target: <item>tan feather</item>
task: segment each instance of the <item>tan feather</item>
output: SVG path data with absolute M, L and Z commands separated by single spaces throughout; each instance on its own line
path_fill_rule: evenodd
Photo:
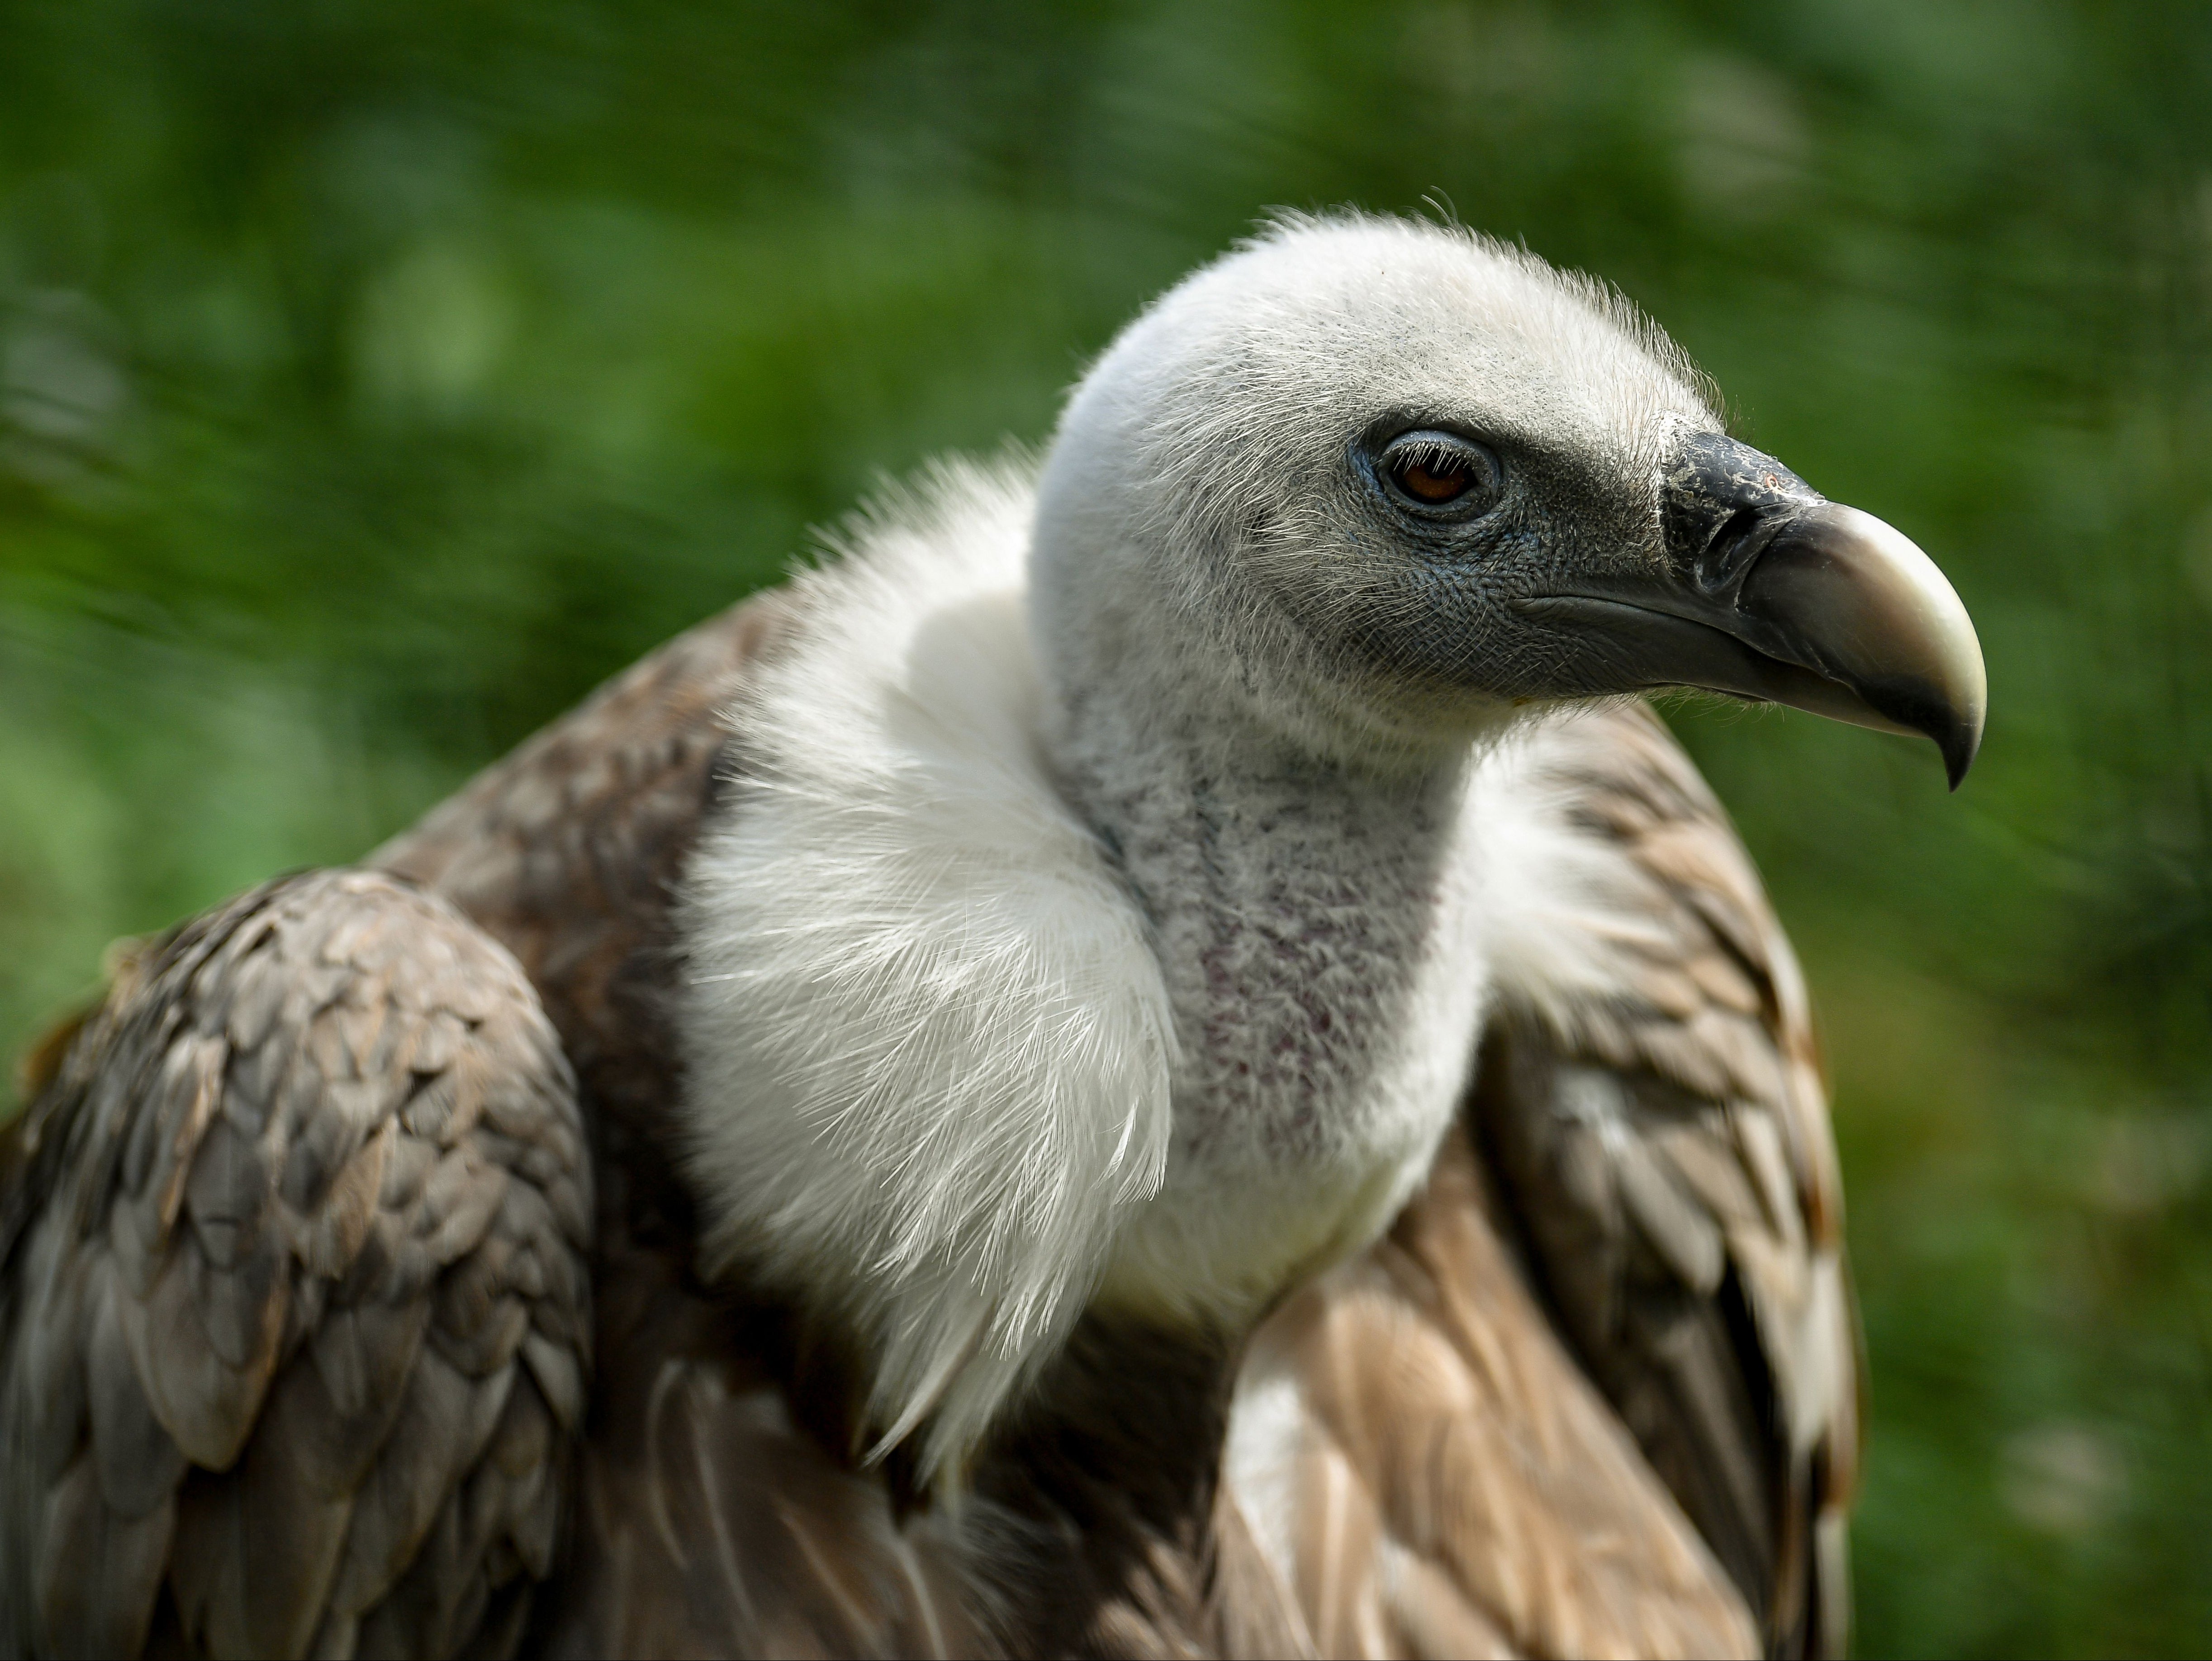
M 1618 894 L 1638 897 L 1638 922 L 1610 946 L 1616 989 L 1603 1007 L 1565 1019 L 1512 1001 L 1487 1047 L 1475 1118 L 1505 1204 L 1566 1337 L 1758 1611 L 1769 1648 L 1819 1652 L 1836 1640 L 1848 1588 L 1829 1577 L 1842 1559 L 1815 1546 L 1820 1518 L 1840 1517 L 1856 1437 L 1854 1341 L 1838 1247 L 1836 1168 L 1801 977 L 1752 870 L 1717 804 L 1650 714 L 1630 707 L 1559 724 L 1539 770 L 1568 792 L 1586 855 L 1613 861 Z M 1596 1136 L 1585 1098 L 1593 1066 L 1617 1080 Z
M 1520 1653 L 1748 1654 L 1755 1648 L 1734 1591 L 1550 1331 L 1486 1222 L 1471 1148 L 1455 1136 L 1423 1196 L 1371 1256 L 1336 1270 L 1292 1299 L 1256 1338 L 1239 1389 L 1249 1393 L 1273 1377 L 1295 1379 L 1307 1452 L 1290 1452 L 1300 1469 L 1291 1580 L 1320 1649 L 1328 1653 L 1449 1653 L 1417 1645 L 1416 1634 L 1489 1633 L 1489 1648 Z

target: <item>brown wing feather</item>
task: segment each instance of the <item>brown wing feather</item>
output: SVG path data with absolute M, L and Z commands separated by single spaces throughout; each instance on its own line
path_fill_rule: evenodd
M 1241 1375 L 1230 1469 L 1242 1508 L 1289 1583 L 1318 1653 L 1348 1656 L 1559 1655 L 1708 1656 L 1756 1654 L 1758 1646 L 1740 1598 L 1533 1301 L 1496 1226 L 1468 1138 L 1455 1130 L 1441 1152 L 1427 1188 L 1376 1247 L 1298 1293 L 1259 1333 Z
M 690 1271 L 690 1208 L 665 1156 L 673 1075 L 665 1000 L 677 972 L 667 897 L 724 761 L 719 710 L 787 624 L 786 601 L 767 595 L 699 627 L 635 667 L 374 856 L 445 895 L 520 958 L 578 1068 L 599 1174 L 596 1383 L 560 1597 L 543 1599 L 532 1641 L 555 1652 L 985 1653 L 1051 1629 L 1129 1652 L 1747 1652 L 1757 1641 L 1721 1564 L 1761 1482 L 1831 1518 L 1848 1486 L 1850 1389 L 1831 1392 L 1814 1436 L 1772 1434 L 1818 1396 L 1823 1357 L 1803 1342 L 1804 1263 L 1834 1259 L 1833 1171 L 1794 970 L 1717 810 L 1648 717 L 1602 715 L 1551 755 L 1582 833 L 1618 850 L 1680 939 L 1622 931 L 1624 995 L 1564 1022 L 1515 1005 L 1492 1031 L 1475 1123 L 1486 1159 L 1458 1137 L 1388 1243 L 1296 1297 L 1260 1336 L 1238 1401 L 1270 1377 L 1289 1380 L 1292 1490 L 1261 1512 L 1231 1485 L 1204 1530 L 1209 1482 L 1187 1485 L 1194 1534 L 1165 1513 L 1128 1524 L 1127 1564 L 1095 1588 L 1066 1569 L 1073 1498 L 1145 1458 L 1159 1426 L 1112 1427 L 1083 1473 L 1065 1471 L 990 1528 L 907 1510 L 896 1481 L 851 1465 L 835 1367 L 812 1365 L 780 1313 L 702 1287 Z M 484 1354 L 359 1322 L 328 1368 L 401 1421 L 365 1546 L 329 1578 L 353 1601 L 380 1564 L 392 1588 L 359 1628 L 363 1647 L 395 1648 L 474 1604 L 465 1562 L 482 1512 L 452 1506 L 427 1523 L 408 1500 L 458 1441 L 507 1475 L 536 1469 L 543 1426 L 565 1427 L 583 1399 L 580 1378 L 520 1342 L 546 1417 L 476 1407 L 450 1386 Z M 47 1463 L 53 1541 L 114 1586 L 142 1584 L 176 1526 L 157 1500 L 163 1458 L 129 1399 L 74 1404 L 64 1378 L 47 1414 L 105 1426 L 106 1465 Z M 1692 1112 L 1632 1128 L 1644 1156 L 1596 1161 L 1559 1132 L 1609 1078 L 1639 1115 L 1660 1086 L 1719 1106 L 1728 1136 Z M 1649 1328 L 1654 1285 L 1708 1307 L 1716 1261 L 1744 1312 L 1690 1359 L 1591 1337 Z M 1644 1457 L 1553 1335 L 1504 1243 L 1518 1235 L 1568 1342 L 1630 1421 Z M 1769 1626 L 1790 1597 L 1784 1566 L 1813 1560 L 1781 1504 L 1768 1532 Z M 260 1304 L 233 1296 L 208 1327 L 250 1359 Z M 414 1345 L 439 1360 L 402 1392 L 377 1389 L 378 1362 Z M 465 1327 L 487 1298 L 459 1282 L 422 1323 Z M 1031 1436 L 1066 1449 L 1087 1435 L 1041 1406 Z M 1816 1575 L 1797 1601 L 1801 1635 L 1837 1603 Z M 0 1183 L 0 1249 L 23 1231 L 7 1208 L 36 1182 Z M 164 1086 L 177 1101 L 198 1099 L 190 1054 Z M 1529 1217 L 1547 1206 L 1572 1226 L 1539 1239 Z M 1723 1474 L 1715 1499 L 1668 1463 Z M 105 1355 L 129 1345 L 110 1320 L 92 1330 Z M 265 1503 L 241 1474 L 230 1516 Z M 379 1041 L 359 1023 L 332 1056 Z M 281 1390 L 269 1390 L 259 1423 L 280 1423 Z M 486 1638 L 515 1635 L 514 1604 Z M 404 1542 L 431 1536 L 402 1576 Z
M 1805 993 L 1794 958 L 1723 810 L 1653 715 L 1634 705 L 1559 723 L 1539 739 L 1531 774 L 1586 855 L 1606 861 L 1613 927 L 1589 947 L 1606 966 L 1607 993 L 1565 1007 L 1507 988 L 1484 1047 L 1473 1121 L 1517 1239 L 1561 1331 L 1742 1591 L 1774 1653 L 1839 1651 L 1849 1606 L 1841 1547 L 1856 1457 L 1856 1348 L 1842 1251 L 1840 1188 Z
M 230 1654 L 396 1651 L 429 1655 L 513 1646 L 532 1583 L 550 1573 L 587 1360 L 589 1172 L 570 1074 L 534 996 L 509 958 L 447 908 L 379 874 L 336 872 L 283 879 L 192 922 L 131 963 L 40 1098 L 0 1142 L 0 1378 L 8 1441 L 0 1512 L 0 1627 L 11 1650 L 129 1654 L 147 1640 Z
M 608 1358 L 594 1402 L 592 1433 L 580 1463 L 575 1534 L 561 1597 L 538 1630 L 544 1652 L 552 1656 L 938 1656 L 1000 1652 L 1004 1643 L 988 1624 L 993 1600 L 974 1579 L 943 1517 L 901 1516 L 882 1471 L 858 1469 L 800 1422 L 783 1361 L 788 1354 L 776 1312 L 706 1297 L 659 1252 L 635 1249 L 628 1265 L 602 1257 L 612 1289 L 601 1298 L 600 1329 Z

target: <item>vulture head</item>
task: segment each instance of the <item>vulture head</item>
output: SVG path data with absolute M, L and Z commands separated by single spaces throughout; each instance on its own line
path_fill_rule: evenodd
M 1041 490 L 1035 596 L 1048 668 L 1066 697 L 1134 673 L 1159 678 L 1165 703 L 1247 717 L 1252 730 L 1359 765 L 1418 764 L 1529 704 L 1681 685 L 1778 703 L 1936 742 L 1955 788 L 1975 755 L 1984 717 L 1984 674 L 1973 628 L 1949 583 L 1911 540 L 1869 514 L 1826 501 L 1781 463 L 1726 435 L 1703 379 L 1672 343 L 1607 287 L 1476 235 L 1418 222 L 1361 219 L 1290 220 L 1170 291 L 1124 332 L 1077 390 L 1052 449 Z

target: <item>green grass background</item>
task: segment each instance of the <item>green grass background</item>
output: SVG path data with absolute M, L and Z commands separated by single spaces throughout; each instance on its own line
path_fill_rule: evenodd
M 799 3 L 692 0 L 0 0 L 0 1041 L 11 1048 L 94 984 L 106 940 L 159 926 L 284 867 L 353 857 L 653 642 L 775 575 L 863 490 L 937 452 L 1042 435 L 1066 383 L 1141 301 L 1279 204 L 1450 211 L 1624 286 L 1722 380 L 1742 435 L 1919 539 L 1949 570 L 1980 625 L 1993 695 L 1982 763 L 1955 799 L 1927 750 L 1797 716 L 1678 710 L 1676 722 L 1737 814 L 1806 958 L 1830 1050 L 1873 1373 L 1867 1487 L 1856 1527 L 1861 1650 L 1874 1655 L 2198 1653 L 2212 1642 L 2212 46 L 2203 7 L 1771 0 L 1771 3 Z

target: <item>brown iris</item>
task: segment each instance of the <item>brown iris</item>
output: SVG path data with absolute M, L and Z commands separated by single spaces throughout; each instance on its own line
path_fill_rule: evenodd
M 1394 480 L 1401 489 L 1416 500 L 1433 505 L 1446 504 L 1464 494 L 1473 482 L 1472 471 L 1465 460 L 1451 455 L 1413 457 L 1397 462 L 1391 471 Z

